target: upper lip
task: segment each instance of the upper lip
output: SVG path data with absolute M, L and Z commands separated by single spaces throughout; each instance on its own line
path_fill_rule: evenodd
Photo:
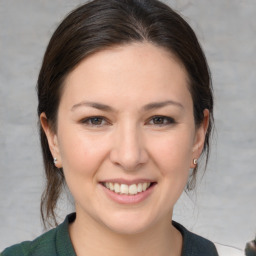
M 152 183 L 156 181 L 150 179 L 146 179 L 140 178 L 142 179 L 137 179 L 129 180 L 120 178 L 117 178 L 113 179 L 106 179 L 99 182 L 102 183 L 112 183 L 125 184 L 129 185 L 143 183 Z

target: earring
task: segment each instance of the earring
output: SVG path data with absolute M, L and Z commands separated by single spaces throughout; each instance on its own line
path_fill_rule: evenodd
M 193 160 L 193 164 L 196 165 L 197 165 L 197 158 L 194 158 Z
M 53 162 L 56 166 L 57 160 L 57 158 L 54 158 L 53 161 Z

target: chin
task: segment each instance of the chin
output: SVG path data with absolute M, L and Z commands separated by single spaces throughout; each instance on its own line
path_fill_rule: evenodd
M 148 227 L 148 225 L 142 225 L 139 223 L 135 223 L 127 222 L 125 223 L 113 223 L 113 225 L 109 224 L 108 227 L 111 231 L 120 235 L 132 235 L 142 233 L 146 231 Z
M 113 232 L 118 234 L 125 235 L 130 235 L 142 233 L 151 228 L 154 222 L 151 218 L 146 218 L 143 215 L 139 216 L 138 215 L 134 216 L 134 214 L 130 213 L 126 213 L 124 214 L 120 214 L 117 216 L 110 218 L 109 217 L 105 223 L 104 223 L 107 228 Z

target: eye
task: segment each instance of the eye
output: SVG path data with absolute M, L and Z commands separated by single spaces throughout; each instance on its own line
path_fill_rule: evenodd
M 89 117 L 85 119 L 84 118 L 81 122 L 84 124 L 91 126 L 102 126 L 108 124 L 109 124 L 105 119 L 104 117 L 99 116 L 95 116 L 93 117 Z
M 175 123 L 175 120 L 173 118 L 165 116 L 155 116 L 153 117 L 149 120 L 149 124 L 152 125 L 157 125 L 161 126 L 173 124 Z

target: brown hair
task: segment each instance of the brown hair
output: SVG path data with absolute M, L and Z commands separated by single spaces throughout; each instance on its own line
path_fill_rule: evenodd
M 209 149 L 209 140 L 213 123 L 213 102 L 210 73 L 208 67 L 206 59 L 194 32 L 184 19 L 169 7 L 157 0 L 94 0 L 79 7 L 68 15 L 57 28 L 52 37 L 46 50 L 39 76 L 37 87 L 39 104 L 38 105 L 38 117 L 44 111 L 53 131 L 56 131 L 58 107 L 60 100 L 63 84 L 68 74 L 87 56 L 110 46 L 146 41 L 166 49 L 176 56 L 183 64 L 189 76 L 189 89 L 192 95 L 193 103 L 195 124 L 197 125 L 201 123 L 204 117 L 203 110 L 207 108 L 210 112 L 210 120 L 208 129 L 205 140 L 204 149 L 207 164 Z M 41 143 L 45 169 L 46 179 L 47 177 L 46 187 L 41 200 L 41 213 L 44 224 L 51 219 L 56 224 L 55 208 L 65 180 L 62 169 L 56 168 L 48 145 L 47 139 L 41 126 L 40 128 Z M 187 187 L 188 191 L 194 187 L 197 170 L 196 166 Z

